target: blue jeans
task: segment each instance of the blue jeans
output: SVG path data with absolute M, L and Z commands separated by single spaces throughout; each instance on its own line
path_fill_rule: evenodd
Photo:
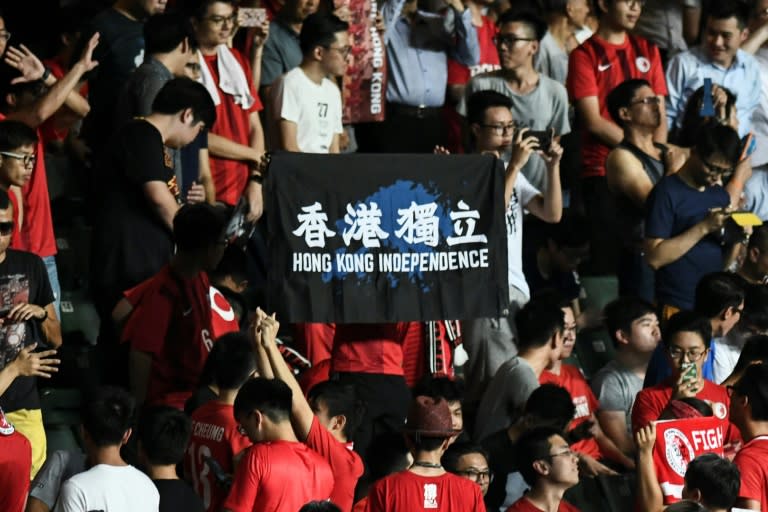
M 54 256 L 42 257 L 45 265 L 52 291 L 54 295 L 54 304 L 58 321 L 61 321 L 61 290 L 55 258 Z

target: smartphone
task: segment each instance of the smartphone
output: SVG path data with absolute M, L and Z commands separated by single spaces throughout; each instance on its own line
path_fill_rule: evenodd
M 698 377 L 696 364 L 693 362 L 684 362 L 681 366 L 681 370 L 682 378 L 684 382 L 689 382 L 697 380 Z
M 240 7 L 237 13 L 238 25 L 242 27 L 255 27 L 260 25 L 267 20 L 266 8 L 252 8 Z
M 552 131 L 548 130 L 540 131 L 530 130 L 524 134 L 524 138 L 532 137 L 536 138 L 539 146 L 539 149 L 546 152 L 549 148 L 552 142 Z
M 712 82 L 711 78 L 704 78 L 704 86 L 702 102 L 700 113 L 700 117 L 710 117 L 715 116 L 715 112 L 713 99 L 712 94 Z

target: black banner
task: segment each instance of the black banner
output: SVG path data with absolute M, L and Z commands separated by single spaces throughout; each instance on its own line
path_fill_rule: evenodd
M 503 199 L 503 174 L 494 157 L 477 155 L 324 155 L 281 153 L 272 156 L 264 191 L 267 204 L 270 254 L 269 291 L 270 307 L 279 312 L 287 322 L 359 323 L 461 319 L 499 315 L 508 304 L 506 234 Z

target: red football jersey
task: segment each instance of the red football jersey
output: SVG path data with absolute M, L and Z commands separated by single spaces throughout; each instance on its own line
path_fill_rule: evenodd
M 637 395 L 632 411 L 632 429 L 635 433 L 641 428 L 657 420 L 670 401 L 672 394 L 671 379 L 656 386 L 644 389 Z M 725 388 L 704 379 L 704 388 L 697 394 L 696 398 L 706 401 L 711 405 L 715 417 L 722 421 L 725 434 L 726 444 L 741 440 L 739 429 L 728 420 L 728 415 L 730 399 Z
M 480 56 L 478 64 L 469 67 L 464 65 L 453 59 L 448 59 L 448 85 L 462 85 L 468 82 L 470 78 L 482 73 L 496 70 L 500 68 L 500 62 L 498 52 L 494 42 L 494 38 L 498 31 L 494 21 L 484 15 L 482 18 L 483 24 L 479 27 L 475 27 L 477 32 L 480 52 Z
M 506 512 L 544 512 L 526 498 L 522 497 L 508 508 Z M 558 507 L 558 512 L 580 512 L 577 508 L 562 499 Z
M 351 512 L 354 500 L 354 491 L 358 481 L 364 470 L 362 459 L 353 449 L 352 443 L 343 444 L 336 440 L 329 431 L 320 424 L 319 420 L 315 416 L 306 441 L 307 445 L 322 456 L 329 464 L 334 476 L 335 481 L 331 499 L 343 512 Z
M 568 364 L 562 364 L 559 376 L 545 369 L 539 378 L 540 384 L 550 383 L 565 388 L 571 396 L 576 410 L 571 429 L 589 420 L 593 414 L 599 409 L 599 402 L 578 368 Z M 586 454 L 598 460 L 603 456 L 597 442 L 594 438 L 579 441 L 570 447 L 574 450 Z
M 225 93 L 218 87 L 218 91 L 221 102 L 216 106 L 216 121 L 209 131 L 245 146 L 250 146 L 250 114 L 262 110 L 262 105 L 258 95 L 251 81 L 251 69 L 248 63 L 236 49 L 230 50 L 240 64 L 249 83 L 251 96 L 255 99 L 254 104 L 247 110 L 236 104 L 233 96 Z M 211 156 L 210 160 L 212 176 L 216 191 L 216 200 L 231 205 L 236 205 L 246 186 L 249 172 L 248 164 L 242 161 L 220 158 Z M 217 60 L 217 54 L 203 57 L 215 83 L 219 84 L 219 76 Z
M 0 510 L 10 512 L 22 512 L 25 506 L 29 489 L 32 460 L 32 454 L 30 442 L 25 436 L 16 431 L 9 435 L 0 434 Z
M 192 481 L 194 490 L 202 499 L 207 512 L 218 512 L 226 496 L 226 490 L 217 482 L 208 459 L 213 459 L 225 474 L 232 474 L 234 470 L 233 458 L 251 445 L 250 440 L 239 432 L 234 417 L 233 406 L 214 400 L 203 404 L 192 413 L 192 432 L 184 460 L 184 472 Z
M 623 44 L 613 45 L 595 34 L 569 54 L 569 71 L 566 85 L 572 102 L 592 96 L 597 97 L 602 117 L 613 122 L 607 108 L 606 97 L 611 90 L 621 83 L 632 78 L 646 79 L 659 97 L 667 95 L 666 82 L 658 48 L 644 38 L 628 34 Z M 582 148 L 583 164 L 582 176 L 605 176 L 605 159 L 611 149 L 595 138 L 585 128 Z
M 486 512 L 480 487 L 475 483 L 465 478 L 449 473 L 436 477 L 424 477 L 407 470 L 389 476 L 375 483 L 370 492 L 366 512 L 390 512 L 431 510 L 443 512 Z
M 332 363 L 332 371 L 339 372 L 372 373 L 390 375 L 403 375 L 403 355 L 402 344 L 407 333 L 409 322 L 384 324 L 337 324 L 334 340 Z
M 305 504 L 311 501 L 329 499 L 334 488 L 334 476 L 327 462 L 318 454 L 302 443 L 283 441 L 256 443 L 247 450 L 246 454 L 237 466 L 233 484 L 229 494 L 221 508 L 235 512 L 296 512 Z
M 768 512 L 768 469 L 765 464 L 768 459 L 768 436 L 759 436 L 746 443 L 735 456 L 734 462 L 739 469 L 741 476 L 740 497 L 751 500 L 760 501 L 762 512 Z

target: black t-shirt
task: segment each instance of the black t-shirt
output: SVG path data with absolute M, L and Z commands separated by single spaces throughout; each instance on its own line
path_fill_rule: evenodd
M 0 264 L 0 317 L 5 317 L 15 304 L 27 303 L 45 307 L 55 301 L 43 260 L 36 254 L 8 249 L 5 258 Z M 33 319 L 26 322 L 0 326 L 0 368 L 3 368 L 14 360 L 23 348 L 33 343 L 43 341 L 39 321 Z M 39 409 L 40 405 L 36 385 L 36 377 L 17 377 L 0 397 L 0 405 L 6 413 L 22 409 Z
M 129 18 L 112 8 L 108 8 L 96 15 L 88 26 L 79 44 L 82 49 L 93 33 L 100 32 L 99 42 L 92 57 L 100 63 L 88 76 L 90 111 L 84 122 L 82 134 L 93 151 L 100 152 L 105 146 L 113 132 L 113 116 L 118 96 L 131 73 L 135 69 L 143 62 L 145 45 L 143 35 L 143 23 Z
M 180 511 L 189 512 L 203 512 L 205 508 L 201 498 L 197 495 L 189 484 L 182 480 L 152 480 L 159 492 L 160 497 L 159 512 L 176 512 Z
M 94 283 L 116 302 L 123 291 L 156 274 L 170 259 L 173 253 L 172 232 L 165 224 L 145 195 L 144 184 L 151 182 L 163 182 L 178 200 L 179 191 L 170 156 L 166 150 L 160 133 L 150 122 L 138 119 L 125 124 L 115 136 L 97 174 L 100 204 L 94 237 L 93 256 L 92 262 Z
M 499 510 L 503 504 L 506 497 L 506 486 L 509 475 L 519 472 L 516 460 L 516 453 L 515 446 L 509 438 L 507 433 L 507 429 L 503 429 L 485 438 L 481 443 L 482 446 L 489 455 L 489 467 L 494 476 L 484 500 L 487 510 Z

